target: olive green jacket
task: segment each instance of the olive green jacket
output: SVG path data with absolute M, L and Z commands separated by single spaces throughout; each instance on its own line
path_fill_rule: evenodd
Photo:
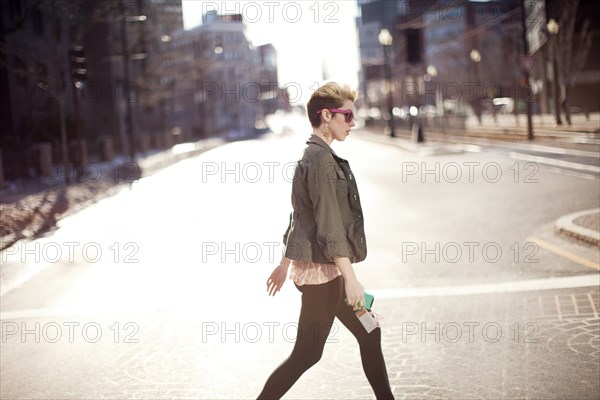
M 356 181 L 347 160 L 340 158 L 319 136 L 312 134 L 308 141 L 301 160 L 297 161 L 292 187 L 292 201 L 293 211 L 290 215 L 290 222 L 282 240 L 286 246 L 285 257 L 308 262 L 333 263 L 334 256 L 348 257 L 353 264 L 365 259 L 367 251 L 362 210 Z

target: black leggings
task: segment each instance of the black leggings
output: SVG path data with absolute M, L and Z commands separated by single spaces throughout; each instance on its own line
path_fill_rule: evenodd
M 325 284 L 296 286 L 302 294 L 302 303 L 295 346 L 291 354 L 269 377 L 258 399 L 279 399 L 288 391 L 304 372 L 320 360 L 324 346 L 336 316 L 357 339 L 359 343 L 363 369 L 377 399 L 393 399 L 381 346 L 381 331 L 378 327 L 370 333 L 366 331 L 354 313 L 351 307 L 345 304 L 344 279 L 339 277 Z

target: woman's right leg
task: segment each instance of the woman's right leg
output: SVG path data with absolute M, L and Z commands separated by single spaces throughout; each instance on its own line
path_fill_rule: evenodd
M 291 354 L 269 377 L 257 399 L 279 399 L 287 392 L 306 370 L 320 360 L 326 340 L 330 331 L 337 311 L 338 303 L 343 289 L 342 281 L 339 277 L 325 284 L 296 286 L 302 293 L 302 303 L 295 346 Z
M 340 303 L 338 308 L 337 317 L 342 323 L 356 338 L 359 344 L 362 364 L 366 376 L 378 400 L 386 399 L 384 400 L 394 399 L 390 385 L 384 358 L 381 345 L 381 328 L 376 328 L 368 334 L 365 329 L 355 314 L 352 308 L 344 303 Z M 346 297 L 344 292 L 344 298 Z

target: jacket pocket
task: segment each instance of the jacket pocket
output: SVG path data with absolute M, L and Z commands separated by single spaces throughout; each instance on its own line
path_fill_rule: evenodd
M 347 198 L 348 195 L 349 185 L 344 173 L 341 168 L 337 167 L 336 170 L 336 195 L 337 201 L 343 220 L 347 220 L 347 219 L 348 207 L 349 206 Z

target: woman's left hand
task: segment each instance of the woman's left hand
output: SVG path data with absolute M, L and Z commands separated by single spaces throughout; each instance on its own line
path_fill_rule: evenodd
M 273 271 L 267 281 L 267 291 L 270 296 L 274 296 L 281 288 L 286 280 L 288 267 L 282 265 L 278 265 Z

